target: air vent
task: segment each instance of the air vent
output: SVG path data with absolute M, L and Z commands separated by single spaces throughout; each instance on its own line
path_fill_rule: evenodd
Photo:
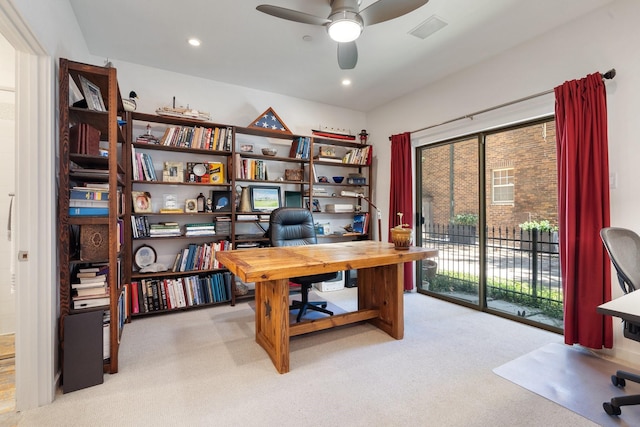
M 425 39 L 434 33 L 448 25 L 448 23 L 442 20 L 433 14 L 432 16 L 410 31 L 409 30 L 409 34 L 422 39 Z

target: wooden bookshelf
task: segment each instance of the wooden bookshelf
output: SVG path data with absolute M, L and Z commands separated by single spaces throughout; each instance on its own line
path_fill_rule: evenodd
M 92 312 L 102 312 L 98 316 L 109 320 L 107 339 L 103 340 L 104 327 L 99 331 L 100 337 L 93 337 L 92 342 L 102 342 L 109 350 L 102 355 L 103 372 L 114 373 L 118 372 L 118 354 L 120 337 L 127 314 L 123 304 L 126 290 L 121 271 L 121 243 L 119 237 L 122 226 L 121 215 L 123 201 L 118 196 L 123 190 L 125 182 L 126 158 L 122 157 L 126 128 L 119 121 L 124 113 L 118 86 L 116 69 L 80 63 L 61 58 L 59 66 L 59 169 L 58 191 L 59 287 L 60 303 L 59 336 L 61 353 L 62 381 L 77 377 L 73 364 L 65 363 L 65 348 L 74 349 L 74 356 L 83 344 L 75 341 L 78 334 L 65 334 L 65 323 L 71 324 L 75 317 Z M 78 268 L 87 268 L 93 265 L 108 265 L 107 281 L 109 304 L 79 309 L 75 307 L 72 288 Z M 102 215 L 92 215 L 93 211 L 81 216 L 75 216 L 70 210 L 73 203 L 70 199 L 71 189 L 91 184 L 104 186 L 91 194 L 109 195 L 104 205 L 109 213 Z M 91 110 L 87 105 L 69 105 L 70 87 L 75 86 L 82 90 L 82 79 L 89 81 L 100 92 L 91 96 L 102 96 L 106 111 Z M 99 151 L 95 147 L 79 146 L 72 128 L 87 125 L 99 132 Z M 88 229 L 104 231 L 96 234 L 95 246 L 102 251 L 98 259 L 85 255 L 78 237 Z M 82 383 L 82 388 L 93 384 Z M 81 142 L 90 139 L 78 137 Z M 82 92 L 85 99 L 89 95 Z M 99 350 L 90 354 L 100 354 Z

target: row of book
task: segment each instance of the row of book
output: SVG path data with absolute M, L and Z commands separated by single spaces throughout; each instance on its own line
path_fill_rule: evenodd
M 298 137 L 293 140 L 290 150 L 289 157 L 299 159 L 308 160 L 310 156 L 310 142 L 311 142 L 309 137 Z
M 152 158 L 148 153 L 142 153 L 136 152 L 135 147 L 131 147 L 132 157 L 132 176 L 133 180 L 138 181 L 157 181 L 157 177 L 153 163 Z
M 268 163 L 262 160 L 248 159 L 238 159 L 236 171 L 236 179 L 249 180 L 268 180 L 267 164 Z
M 175 309 L 213 303 L 224 302 L 231 300 L 231 286 L 232 276 L 230 272 L 222 272 L 201 277 L 197 275 L 179 278 L 145 279 L 131 282 L 131 305 L 130 309 L 132 314 Z
M 343 159 L 343 163 L 351 164 L 366 165 L 370 165 L 372 158 L 372 153 L 373 149 L 372 146 L 365 146 L 361 148 L 356 148 L 347 152 Z
M 233 136 L 233 131 L 231 127 L 223 127 L 207 128 L 200 126 L 188 127 L 190 126 L 173 126 L 167 128 L 160 140 L 160 145 L 197 149 L 220 151 L 231 151 Z
M 200 245 L 192 243 L 177 254 L 175 260 L 172 270 L 174 272 L 181 272 L 222 268 L 215 256 L 216 251 L 231 250 L 231 242 L 224 240 L 217 242 L 205 243 Z

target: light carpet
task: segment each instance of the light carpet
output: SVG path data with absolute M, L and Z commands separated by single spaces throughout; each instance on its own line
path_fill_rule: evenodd
M 405 337 L 397 341 L 367 322 L 295 337 L 291 341 L 290 372 L 282 375 L 277 373 L 268 356 L 255 341 L 254 312 L 246 302 L 232 306 L 221 306 L 137 319 L 125 327 L 120 350 L 119 373 L 105 376 L 103 384 L 66 394 L 58 394 L 52 404 L 18 414 L 6 421 L 21 426 L 271 426 L 285 427 L 326 426 L 462 426 L 466 427 L 503 426 L 592 426 L 596 424 L 567 409 L 494 374 L 493 369 L 545 345 L 563 341 L 559 335 L 415 293 L 405 294 Z M 356 288 L 317 294 L 345 310 L 356 304 Z
M 584 348 L 556 343 L 550 343 L 493 370 L 495 373 L 521 386 L 569 409 L 585 417 L 602 426 L 640 426 L 640 406 L 631 406 L 621 407 L 622 413 L 619 417 L 607 415 L 604 411 L 601 403 L 609 401 L 612 397 L 640 393 L 640 385 L 627 380 L 624 390 L 613 386 L 610 377 L 618 370 L 634 371 L 621 365 L 596 356 Z

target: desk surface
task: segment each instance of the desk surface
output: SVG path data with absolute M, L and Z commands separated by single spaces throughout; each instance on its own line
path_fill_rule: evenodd
M 597 307 L 597 312 L 602 314 L 615 316 L 627 321 L 631 321 L 635 323 L 640 323 L 640 291 L 634 291 L 603 304 Z
M 337 271 L 366 268 L 407 262 L 438 256 L 438 250 L 433 248 L 411 247 L 407 250 L 396 250 L 392 244 L 373 241 L 351 241 L 338 243 L 296 246 L 260 248 L 217 252 L 216 257 L 223 265 L 242 280 L 246 282 L 258 282 Z

